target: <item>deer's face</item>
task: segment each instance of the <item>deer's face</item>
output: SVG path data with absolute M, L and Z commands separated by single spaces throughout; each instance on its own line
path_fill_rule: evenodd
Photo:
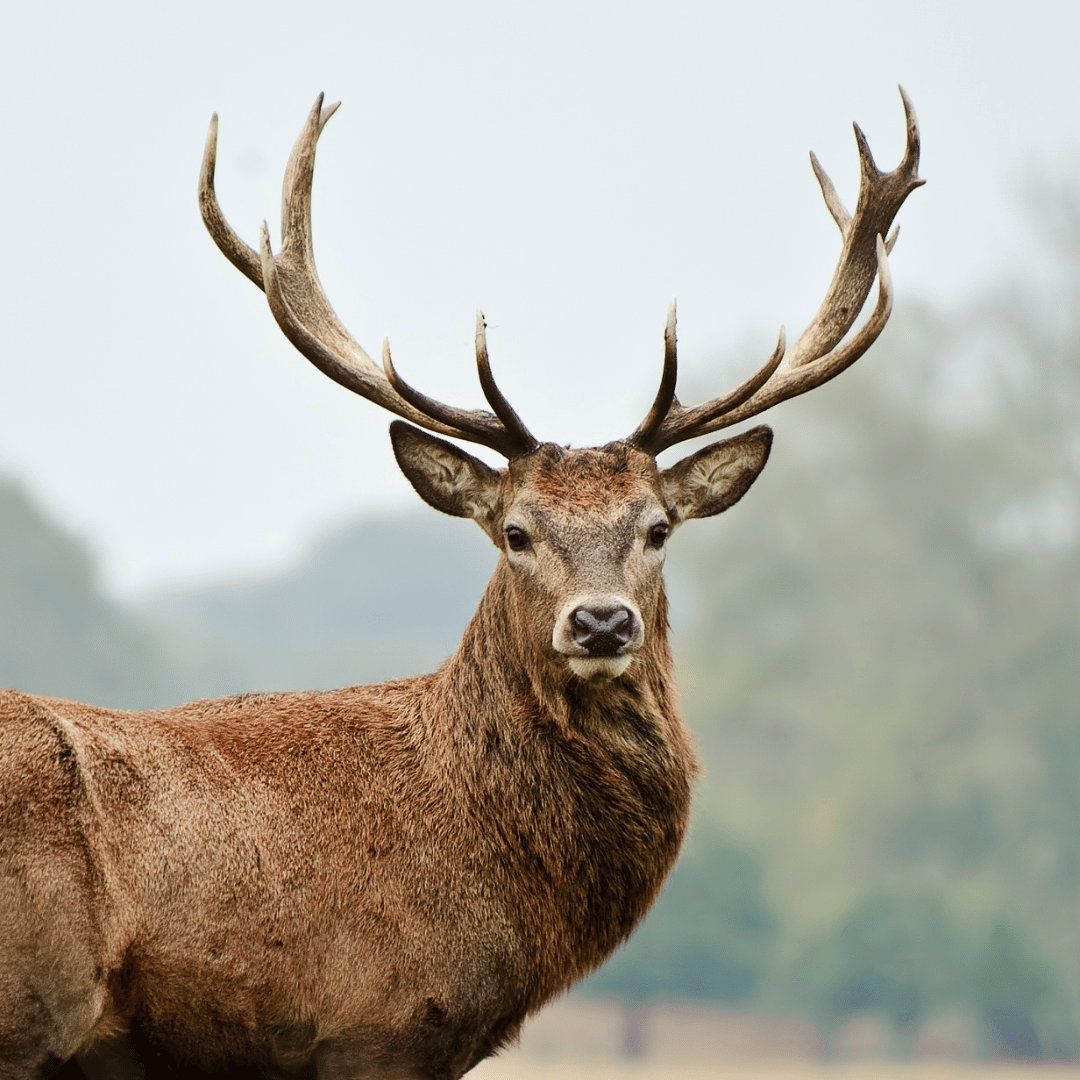
M 650 455 L 618 445 L 607 449 L 567 450 L 549 444 L 511 463 L 503 479 L 503 503 L 492 530 L 512 573 L 513 586 L 528 608 L 538 642 L 565 661 L 577 677 L 618 677 L 645 642 L 646 628 L 652 626 L 672 515 L 665 504 L 657 466 Z
M 766 461 L 772 433 L 762 427 L 709 447 L 662 471 L 651 454 L 620 442 L 601 448 L 573 450 L 547 444 L 512 460 L 504 471 L 497 471 L 453 446 L 398 421 L 391 429 L 397 461 L 420 495 L 439 510 L 476 519 L 503 553 L 517 610 L 528 614 L 514 630 L 528 634 L 534 648 L 564 664 L 580 679 L 620 677 L 654 631 L 667 538 L 683 520 L 715 514 L 733 504 L 748 489 Z

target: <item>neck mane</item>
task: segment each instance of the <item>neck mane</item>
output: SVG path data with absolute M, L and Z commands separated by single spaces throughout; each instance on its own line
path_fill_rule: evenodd
M 530 883 L 518 892 L 519 931 L 538 960 L 537 982 L 526 993 L 530 1010 L 592 970 L 629 935 L 655 898 L 678 853 L 688 818 L 691 782 L 697 768 L 689 739 L 675 706 L 665 598 L 661 588 L 643 646 L 625 672 L 616 679 L 580 680 L 551 646 L 540 651 L 525 634 L 514 634 L 516 613 L 508 569 L 501 561 L 456 652 L 436 674 L 423 681 L 426 719 L 433 739 L 450 749 L 451 767 L 469 794 L 461 808 L 464 821 L 474 808 L 485 832 L 476 838 L 492 859 L 491 879 Z M 442 708 L 454 700 L 452 729 Z

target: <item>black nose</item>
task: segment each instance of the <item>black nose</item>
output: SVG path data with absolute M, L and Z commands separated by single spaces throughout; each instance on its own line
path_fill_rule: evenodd
M 623 606 L 611 607 L 579 607 L 572 612 L 570 618 L 575 643 L 586 648 L 590 657 L 614 657 L 634 636 L 635 620 L 631 611 Z

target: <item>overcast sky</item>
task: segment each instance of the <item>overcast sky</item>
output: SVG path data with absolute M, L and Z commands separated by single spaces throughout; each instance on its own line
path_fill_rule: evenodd
M 319 90 L 344 103 L 321 139 L 315 185 L 315 246 L 321 276 L 338 313 L 370 352 L 389 334 L 401 374 L 431 394 L 464 406 L 481 404 L 471 352 L 475 308 L 485 308 L 495 375 L 540 438 L 589 445 L 627 434 L 644 415 L 659 376 L 665 308 L 678 295 L 680 360 L 699 375 L 718 354 L 745 344 L 744 369 L 715 370 L 717 394 L 763 360 L 781 323 L 794 335 L 812 314 L 831 276 L 840 241 L 808 166 L 813 148 L 852 207 L 858 168 L 850 121 L 860 121 L 883 168 L 898 162 L 905 132 L 897 82 L 912 94 L 923 129 L 925 186 L 908 200 L 892 265 L 898 296 L 958 301 L 1026 252 L 1016 194 L 1026 168 L 1062 172 L 1077 161 L 1080 7 L 1074 0 L 869 2 L 459 3 L 190 3 L 168 6 L 104 1 L 13 5 L 0 44 L 0 104 L 4 134 L 0 471 L 22 479 L 52 512 L 92 544 L 115 594 L 281 566 L 316 532 L 364 509 L 418 504 L 391 458 L 386 415 L 322 377 L 282 339 L 259 292 L 220 256 L 200 224 L 195 195 L 201 148 L 212 110 L 221 116 L 218 192 L 228 218 L 252 244 L 265 216 L 276 242 L 280 177 L 292 142 Z

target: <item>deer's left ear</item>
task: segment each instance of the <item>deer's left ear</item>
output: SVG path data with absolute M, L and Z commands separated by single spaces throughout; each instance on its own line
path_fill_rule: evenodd
M 685 458 L 660 473 L 665 504 L 674 512 L 676 522 L 715 515 L 729 508 L 746 493 L 763 468 L 769 456 L 773 434 L 768 426 L 759 426 L 737 436 L 711 445 Z

